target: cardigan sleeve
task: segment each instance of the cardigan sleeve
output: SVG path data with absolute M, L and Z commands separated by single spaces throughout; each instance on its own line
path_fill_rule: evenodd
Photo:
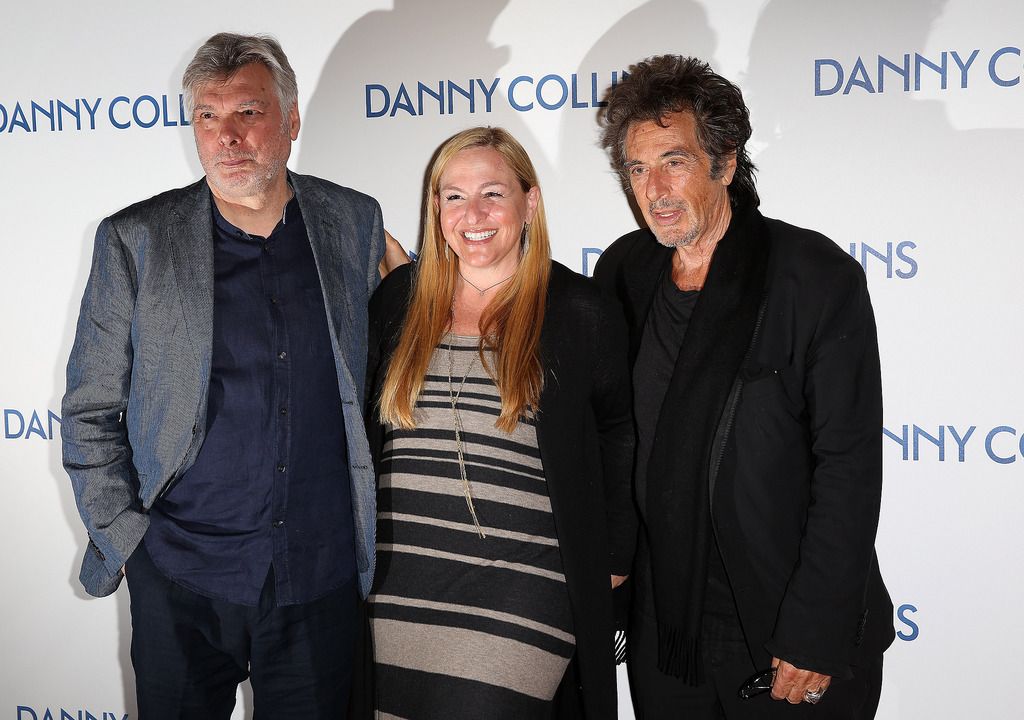
M 597 425 L 602 465 L 609 545 L 611 574 L 626 575 L 630 573 L 635 549 L 638 524 L 632 489 L 632 475 L 635 439 L 632 409 L 632 394 L 628 361 L 628 339 L 626 326 L 620 307 L 610 298 L 602 293 L 597 325 L 595 329 L 597 361 L 594 365 L 591 402 Z

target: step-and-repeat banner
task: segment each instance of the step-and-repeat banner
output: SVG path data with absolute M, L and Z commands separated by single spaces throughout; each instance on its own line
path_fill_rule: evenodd
M 197 46 L 216 31 L 269 32 L 279 37 L 297 72 L 302 126 L 290 166 L 370 193 L 382 203 L 388 228 L 409 248 L 416 247 L 427 159 L 445 137 L 469 125 L 500 125 L 510 130 L 530 152 L 542 180 L 556 259 L 587 275 L 607 244 L 637 224 L 596 140 L 601 95 L 634 60 L 666 51 L 701 56 L 743 88 L 755 129 L 752 147 L 765 214 L 822 231 L 864 266 L 878 318 L 885 391 L 885 492 L 878 538 L 880 564 L 896 606 L 897 639 L 888 654 L 879 719 L 1018 717 L 1024 625 L 1020 618 L 1024 491 L 1024 392 L 1021 381 L 1024 245 L 1024 4 L 1002 0 L 929 0 L 834 2 L 807 0 L 589 0 L 446 0 L 139 3 L 8 3 L 0 23 L 0 206 L 5 227 L 0 247 L 0 509 L 0 577 L 0 720 L 135 719 L 127 589 L 106 600 L 88 599 L 77 584 L 78 561 L 86 540 L 60 460 L 60 409 L 65 365 L 99 219 L 138 199 L 191 182 L 201 174 L 180 92 L 180 74 Z M 252 710 L 244 689 L 236 716 Z M 632 717 L 622 681 L 621 715 Z

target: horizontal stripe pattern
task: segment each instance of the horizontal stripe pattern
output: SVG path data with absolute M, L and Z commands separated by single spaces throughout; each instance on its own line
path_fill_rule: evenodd
M 480 537 L 468 510 L 458 461 L 448 377 L 449 347 L 445 343 L 435 350 L 415 412 L 417 426 L 414 430 L 386 429 L 378 499 L 377 581 L 369 601 L 376 667 L 377 704 L 379 717 L 524 717 L 541 713 L 556 691 L 575 646 L 564 575 L 534 424 L 522 420 L 511 434 L 495 428 L 501 402 L 494 382 L 486 375 L 477 356 L 476 338 L 454 337 L 454 392 L 470 368 L 457 404 L 462 424 L 463 457 L 476 512 L 486 537 Z
M 387 676 L 377 680 L 378 693 L 391 699 L 393 705 L 400 707 L 415 707 L 415 714 L 400 715 L 391 711 L 379 711 L 377 718 L 407 718 L 411 720 L 448 720 L 463 718 L 477 720 L 521 720 L 549 717 L 550 703 L 510 689 L 479 681 L 390 666 Z

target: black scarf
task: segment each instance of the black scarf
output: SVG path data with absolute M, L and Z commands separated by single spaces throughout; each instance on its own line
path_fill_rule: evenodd
M 709 469 L 718 459 L 713 457 L 715 436 L 733 386 L 749 348 L 763 300 L 770 242 L 762 217 L 752 208 L 736 209 L 727 232 L 715 248 L 708 273 L 688 327 L 659 416 L 646 475 L 645 518 L 649 541 L 658 636 L 658 669 L 693 686 L 703 682 L 700 640 L 708 555 L 713 546 L 709 490 Z

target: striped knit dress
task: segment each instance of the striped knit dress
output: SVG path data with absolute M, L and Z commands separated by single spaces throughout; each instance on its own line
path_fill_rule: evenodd
M 377 572 L 374 590 L 369 599 L 374 651 L 377 717 L 410 719 L 543 718 L 551 714 L 550 704 L 575 648 L 567 590 L 533 420 L 523 418 L 510 435 L 494 427 L 501 406 L 496 386 L 480 365 L 476 337 L 447 335 L 434 353 L 415 412 L 417 427 L 409 431 L 386 428 L 378 501 Z M 486 537 L 480 537 L 467 504 L 456 445 L 452 396 L 457 395 L 463 457 L 477 519 Z

